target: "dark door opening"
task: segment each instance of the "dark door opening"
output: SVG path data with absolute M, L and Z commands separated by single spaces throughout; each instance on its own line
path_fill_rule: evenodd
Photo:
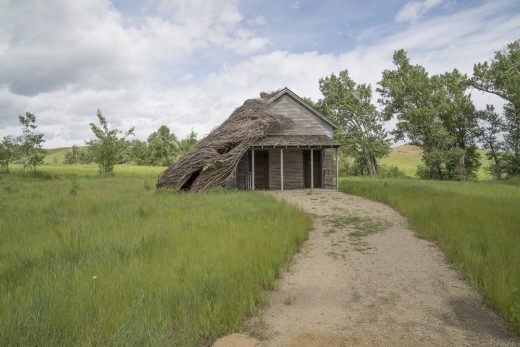
M 269 151 L 254 151 L 255 159 L 255 190 L 269 190 Z M 251 151 L 249 163 L 250 173 L 252 168 Z
M 313 164 L 314 174 L 313 172 L 314 185 L 313 183 L 314 188 L 322 188 L 322 179 L 321 174 L 322 170 L 321 155 L 321 150 L 313 150 Z M 310 150 L 304 150 L 303 153 L 304 178 L 304 188 L 311 188 L 311 159 Z

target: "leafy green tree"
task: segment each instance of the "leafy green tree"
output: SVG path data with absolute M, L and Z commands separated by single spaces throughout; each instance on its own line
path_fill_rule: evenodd
M 478 63 L 474 65 L 474 72 L 472 80 L 474 88 L 482 91 L 494 94 L 513 104 L 518 109 L 520 102 L 520 39 L 508 44 L 506 49 L 496 52 L 494 58 L 491 62 Z
M 147 165 L 151 165 L 151 158 L 150 151 L 148 145 L 146 141 L 141 141 L 136 139 L 131 141 L 128 149 L 129 155 L 129 159 L 135 163 L 140 166 Z
M 343 145 L 343 149 L 346 154 L 353 157 L 358 167 L 364 168 L 370 176 L 378 175 L 378 160 L 388 155 L 390 150 L 389 141 L 385 130 L 379 119 L 379 114 L 371 101 L 372 97 L 372 91 L 369 84 L 357 84 L 349 77 L 348 70 L 343 70 L 337 76 L 333 74 L 319 80 L 319 86 L 324 98 L 318 102 L 317 107 L 338 126 L 335 136 L 338 141 Z
M 89 146 L 89 152 L 92 157 L 92 161 L 98 164 L 99 169 L 99 173 L 104 174 L 113 172 L 114 165 L 120 162 L 122 157 L 123 152 L 127 145 L 126 137 L 133 135 L 133 127 L 124 133 L 121 130 L 108 128 L 108 123 L 102 112 L 98 109 L 96 114 L 100 124 L 98 127 L 95 123 L 90 123 L 90 127 L 96 138 L 85 143 Z
M 31 113 L 28 112 L 18 117 L 22 127 L 22 135 L 17 138 L 17 156 L 21 163 L 25 174 L 29 165 L 36 171 L 36 167 L 43 164 L 46 154 L 46 150 L 41 147 L 44 141 L 44 134 L 35 134 L 35 129 L 37 128 L 35 115 Z
M 505 145 L 501 135 L 505 130 L 505 124 L 503 120 L 500 116 L 494 109 L 493 105 L 487 105 L 485 110 L 477 111 L 478 122 L 475 134 L 486 151 L 487 158 L 492 161 L 492 162 L 487 170 L 495 179 L 500 180 L 505 169 L 503 157 Z
M 197 133 L 195 133 L 193 129 L 192 129 L 190 133 L 185 138 L 180 141 L 180 149 L 181 153 L 185 153 L 192 149 L 197 143 Z
M 520 176 L 520 109 L 515 107 L 512 103 L 509 103 L 504 106 L 504 113 L 506 126 L 505 141 L 505 152 L 504 158 L 506 163 L 505 166 L 506 173 L 510 176 Z
M 0 167 L 4 172 L 9 173 L 9 165 L 15 157 L 16 149 L 16 145 L 13 141 L 11 137 L 5 136 L 0 144 Z
M 447 171 L 455 172 L 459 169 L 463 171 L 455 173 L 458 175 L 476 177 L 476 173 L 481 164 L 474 132 L 477 126 L 477 112 L 471 99 L 471 95 L 467 92 L 471 85 L 471 82 L 465 74 L 461 74 L 456 68 L 451 72 L 432 76 L 434 83 L 437 83 L 437 89 L 442 91 L 436 95 L 439 99 L 439 117 L 441 118 L 443 126 L 452 137 L 454 142 L 454 152 L 459 152 L 459 156 L 454 156 L 454 160 L 448 162 L 453 166 Z
M 481 91 L 497 95 L 506 101 L 504 108 L 505 127 L 504 144 L 504 152 L 505 170 L 509 176 L 516 176 L 520 175 L 520 39 L 508 44 L 504 50 L 496 52 L 494 57 L 490 63 L 487 62 L 475 64 L 472 81 L 475 88 Z
M 66 164 L 78 164 L 80 160 L 79 156 L 80 156 L 79 146 L 73 145 L 70 151 L 67 151 L 65 154 L 63 163 Z
M 429 76 L 423 66 L 411 64 L 404 50 L 394 52 L 393 61 L 396 69 L 384 71 L 378 90 L 381 96 L 379 102 L 383 107 L 382 115 L 387 121 L 395 117 L 397 121 L 397 126 L 393 134 L 396 141 L 408 139 L 411 143 L 420 147 L 423 152 L 422 160 L 424 165 L 418 169 L 418 174 L 423 178 L 446 179 L 455 179 L 471 177 L 475 177 L 480 163 L 476 144 L 472 135 L 477 121 L 475 109 L 471 100 L 471 95 L 467 93 L 470 83 L 466 75 L 461 74 L 458 70 L 439 75 Z
M 153 165 L 167 166 L 175 161 L 179 153 L 180 145 L 174 133 L 166 126 L 162 125 L 157 131 L 152 133 L 147 139 L 150 156 L 150 163 Z
M 88 154 L 88 150 L 81 150 L 79 146 L 75 145 L 73 145 L 71 149 L 71 150 L 66 152 L 65 155 L 63 163 L 66 164 L 87 164 L 91 162 L 92 161 L 89 156 Z
M 507 45 L 506 49 L 496 52 L 492 62 L 477 63 L 473 68 L 473 87 L 481 91 L 497 95 L 506 101 L 504 108 L 505 127 L 504 144 L 504 152 L 505 170 L 509 176 L 516 176 L 520 175 L 520 40 L 517 40 Z

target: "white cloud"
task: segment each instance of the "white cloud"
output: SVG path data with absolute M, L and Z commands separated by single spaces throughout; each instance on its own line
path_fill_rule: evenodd
M 441 4 L 444 0 L 420 0 L 416 1 L 412 1 L 405 4 L 400 10 L 394 19 L 398 22 L 414 22 L 421 18 L 425 13 Z
M 262 26 L 266 25 L 267 21 L 266 18 L 260 15 L 252 19 L 248 20 L 248 24 L 253 25 Z
M 262 51 L 270 47 L 269 40 L 255 34 L 248 20 L 241 14 L 235 1 L 219 2 L 215 1 L 201 2 L 184 1 L 162 2 L 160 9 L 162 16 L 151 16 L 130 27 L 124 26 L 120 13 L 103 0 L 87 2 L 66 2 L 66 6 L 55 8 L 49 2 L 49 16 L 39 22 L 40 30 L 23 30 L 36 16 L 20 19 L 28 11 L 20 1 L 10 21 L 0 4 L 0 81 L 5 81 L 0 87 L 0 136 L 15 133 L 17 122 L 16 115 L 27 110 L 34 112 L 50 147 L 80 144 L 91 137 L 88 123 L 94 121 L 96 108 L 101 108 L 111 125 L 124 129 L 135 126 L 137 137 L 144 138 L 162 124 L 168 125 L 180 137 L 187 135 L 192 127 L 202 137 L 220 123 L 247 98 L 258 96 L 258 92 L 277 89 L 286 86 L 303 96 L 319 99 L 318 79 L 347 67 L 355 81 L 371 83 L 374 89 L 383 69 L 392 67 L 392 52 L 400 48 L 407 50 L 412 61 L 424 66 L 433 74 L 457 68 L 471 75 L 473 63 L 490 59 L 494 52 L 515 39 L 520 31 L 520 15 L 503 14 L 508 3 L 486 3 L 475 8 L 419 22 L 399 33 L 378 40 L 362 39 L 353 50 L 337 54 L 326 54 L 315 51 L 296 53 L 284 50 Z M 235 56 L 238 60 L 212 68 L 213 72 L 201 77 L 196 68 L 187 69 L 184 64 L 207 52 L 207 47 L 247 54 Z M 479 107 L 493 99 L 475 92 L 474 99 Z M 34 10 L 41 18 L 46 16 L 45 10 Z M 52 11 L 57 11 L 55 24 L 51 24 Z M 73 13 L 74 23 L 65 24 Z M 159 78 L 168 75 L 167 84 Z
M 253 31 L 240 29 L 240 24 L 243 20 L 235 1 L 178 1 L 160 4 L 162 16 L 145 17 L 140 25 L 125 27 L 121 14 L 106 0 L 70 1 L 48 0 L 44 4 L 38 1 L 0 2 L 0 79 L 16 94 L 31 95 L 72 85 L 81 88 L 98 88 L 105 89 L 118 88 L 137 79 L 153 79 L 157 74 L 164 75 L 164 66 L 178 66 L 196 52 L 210 45 L 242 54 L 248 54 L 264 48 L 268 43 L 267 39 L 256 36 Z

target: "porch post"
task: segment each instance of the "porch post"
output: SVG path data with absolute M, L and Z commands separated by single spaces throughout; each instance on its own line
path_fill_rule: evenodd
M 312 147 L 310 151 L 311 163 L 311 191 L 312 191 L 314 187 L 313 184 L 314 183 L 313 180 L 314 176 L 313 163 L 313 151 Z
M 253 146 L 251 151 L 252 159 L 252 186 L 251 184 L 252 190 L 255 190 L 255 151 Z
M 335 148 L 336 162 L 336 190 L 339 191 L 339 163 L 338 148 Z
M 280 148 L 280 172 L 281 180 L 280 182 L 281 186 L 281 191 L 285 190 L 284 189 L 284 183 L 283 166 L 283 148 Z

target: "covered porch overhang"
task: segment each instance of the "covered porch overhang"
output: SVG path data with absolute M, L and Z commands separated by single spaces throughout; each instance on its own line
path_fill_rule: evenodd
M 339 160 L 338 149 L 340 145 L 330 137 L 323 135 L 286 135 L 282 136 L 267 136 L 259 140 L 250 146 L 251 152 L 251 159 L 252 163 L 251 168 L 251 189 L 255 191 L 255 150 L 271 149 L 278 149 L 280 156 L 280 190 L 284 191 L 284 149 L 298 149 L 310 151 L 310 189 L 314 190 L 314 150 L 329 149 L 333 149 L 335 158 L 335 189 L 339 191 Z

